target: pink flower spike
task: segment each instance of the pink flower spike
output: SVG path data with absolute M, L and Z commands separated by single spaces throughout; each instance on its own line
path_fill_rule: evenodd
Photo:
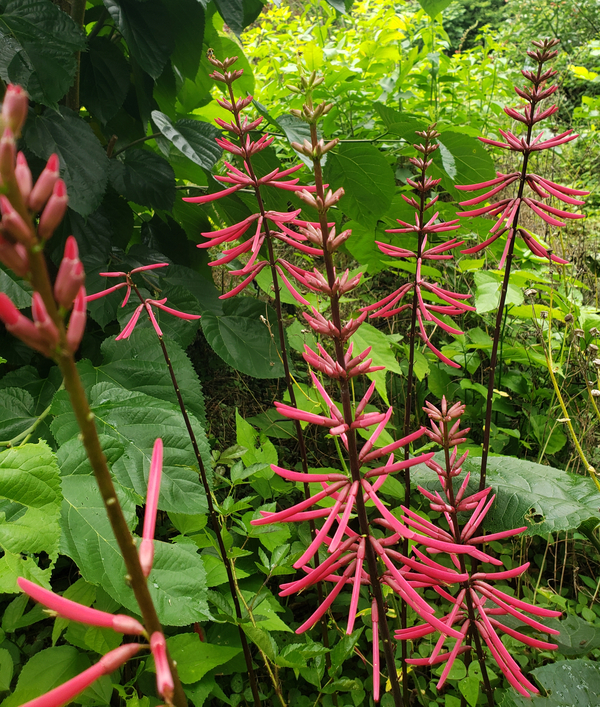
M 129 643 L 120 646 L 104 655 L 97 663 L 77 676 L 39 697 L 24 703 L 21 707 L 61 707 L 70 702 L 100 677 L 110 674 L 139 652 L 142 645 L 137 643 Z
M 58 155 L 52 154 L 48 160 L 47 164 L 34 185 L 29 196 L 28 205 L 29 209 L 34 212 L 40 212 L 52 193 L 55 184 L 59 176 L 59 160 Z
M 124 615 L 114 615 L 79 604 L 52 592 L 20 576 L 17 581 L 19 588 L 33 599 L 61 617 L 89 625 L 109 628 L 122 633 L 137 635 L 144 635 L 145 629 L 135 618 Z
M 69 326 L 66 335 L 67 346 L 71 352 L 75 352 L 79 346 L 84 333 L 87 313 L 86 308 L 86 300 L 85 289 L 82 285 L 75 299 L 72 312 L 69 321 Z
M 154 538 L 156 517 L 161 481 L 163 458 L 163 444 L 162 439 L 157 438 L 154 445 L 151 462 L 148 480 L 148 485 L 142 540 L 139 550 L 139 554 L 140 564 L 145 577 L 148 577 L 152 569 L 154 554 Z
M 169 703 L 171 703 L 174 690 L 174 683 L 168 661 L 166 649 L 166 643 L 163 634 L 159 632 L 154 632 L 150 639 L 150 645 L 152 654 L 155 662 L 157 678 L 157 691 L 159 695 Z
M 57 179 L 54 185 L 52 194 L 48 200 L 43 210 L 39 220 L 37 231 L 40 238 L 47 240 L 53 233 L 64 217 L 67 208 L 68 200 L 67 192 L 65 182 L 61 179 Z

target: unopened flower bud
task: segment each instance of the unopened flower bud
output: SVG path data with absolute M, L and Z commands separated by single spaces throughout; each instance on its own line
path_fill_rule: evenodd
M 32 299 L 32 314 L 35 325 L 46 341 L 50 349 L 54 349 L 58 345 L 59 339 L 59 332 L 57 327 L 53 320 L 49 316 L 42 297 L 38 292 L 34 292 Z
M 2 214 L 2 218 L 0 226 L 5 233 L 17 241 L 25 245 L 29 245 L 33 240 L 31 228 L 25 222 L 21 216 L 13 207 L 11 203 L 6 196 L 0 194 L 0 210 Z
M 31 211 L 35 212 L 39 212 L 51 195 L 55 184 L 59 176 L 59 160 L 58 155 L 52 153 L 44 169 L 32 189 L 29 198 L 28 206 Z
M 47 344 L 44 337 L 34 323 L 26 317 L 21 314 L 6 294 L 0 292 L 0 319 L 5 325 L 7 330 L 29 346 L 47 355 L 49 353 Z
M 20 135 L 23 126 L 27 117 L 28 105 L 28 96 L 25 90 L 20 86 L 8 84 L 3 100 L 1 116 L 4 124 L 8 126 L 16 136 Z
M 78 257 L 78 249 L 76 239 L 72 236 L 68 236 L 65 246 L 64 256 L 61 262 L 54 286 L 54 292 L 55 298 L 58 304 L 65 309 L 69 310 L 76 296 L 84 282 L 85 276 L 83 265 Z
M 14 177 L 16 154 L 16 149 L 14 136 L 10 127 L 6 127 L 0 141 L 0 175 L 5 184 L 11 182 Z
M 157 690 L 158 694 L 165 699 L 170 702 L 173 696 L 174 684 L 167 658 L 166 649 L 166 643 L 163 635 L 159 632 L 154 632 L 150 639 L 150 645 L 156 668 Z
M 0 262 L 1 262 L 16 273 L 19 277 L 26 277 L 29 270 L 29 263 L 27 250 L 23 244 L 19 243 L 13 243 L 5 239 L 0 234 Z
M 46 241 L 53 233 L 64 217 L 67 208 L 68 200 L 66 185 L 62 179 L 58 179 L 54 185 L 53 191 L 40 217 L 38 228 L 38 236 Z
M 15 170 L 15 177 L 19 190 L 24 201 L 27 203 L 32 189 L 32 176 L 25 157 L 23 153 L 19 152 L 17 155 Z
M 566 314 L 564 318 L 565 323 L 568 324 L 572 323 L 574 320 L 574 319 L 573 315 L 569 313 L 570 314 Z
M 86 309 L 85 288 L 81 287 L 75 299 L 73 309 L 70 317 L 68 330 L 66 336 L 67 344 L 70 351 L 74 353 L 78 348 L 84 333 L 86 320 Z

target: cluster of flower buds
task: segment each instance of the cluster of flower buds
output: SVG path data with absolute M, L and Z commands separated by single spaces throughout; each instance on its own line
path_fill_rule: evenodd
M 418 202 L 413 196 L 401 195 L 405 202 L 417 209 L 414 224 L 397 219 L 403 228 L 387 229 L 387 233 L 414 233 L 418 238 L 416 251 L 377 241 L 378 248 L 385 254 L 396 258 L 415 259 L 416 269 L 414 278 L 378 302 L 363 308 L 362 312 L 371 312 L 371 317 L 390 317 L 407 309 L 414 310 L 419 327 L 420 336 L 429 349 L 443 362 L 452 367 L 460 366 L 441 353 L 431 341 L 425 323 L 430 322 L 451 334 L 460 335 L 461 331 L 443 321 L 438 315 L 457 316 L 476 309 L 465 302 L 471 295 L 453 292 L 425 280 L 422 275 L 423 260 L 447 260 L 453 257 L 449 252 L 464 243 L 455 238 L 427 248 L 427 241 L 435 235 L 460 228 L 458 220 L 447 222 L 437 222 L 439 212 L 434 213 L 428 220 L 424 213 L 438 201 L 437 195 L 430 199 L 426 198 L 427 193 L 441 182 L 426 175 L 426 171 L 432 163 L 430 156 L 439 146 L 433 142 L 439 135 L 434 125 L 425 131 L 416 133 L 425 141 L 413 147 L 424 156 L 408 160 L 421 172 L 418 178 L 406 180 L 419 194 Z M 413 295 L 411 302 L 399 304 L 411 291 Z
M 520 137 L 507 130 L 498 130 L 505 141 L 479 138 L 483 143 L 523 154 L 523 168 L 521 172 L 497 173 L 498 178 L 477 184 L 457 186 L 460 190 L 467 191 L 488 190 L 484 194 L 460 203 L 464 208 L 486 204 L 477 208 L 461 212 L 458 216 L 478 216 L 486 214 L 497 219 L 490 230 L 491 236 L 482 243 L 462 251 L 466 254 L 476 253 L 489 245 L 501 236 L 506 235 L 506 245 L 499 264 L 502 268 L 515 238 L 518 234 L 533 254 L 563 264 L 568 262 L 554 254 L 538 241 L 534 234 L 518 224 L 521 206 L 526 206 L 546 223 L 556 227 L 565 227 L 565 219 L 582 219 L 585 215 L 558 208 L 546 202 L 553 198 L 572 206 L 582 206 L 584 202 L 573 197 L 586 195 L 590 192 L 566 187 L 527 171 L 529 157 L 535 152 L 553 148 L 575 139 L 578 135 L 569 130 L 559 135 L 543 140 L 545 130 L 534 136 L 533 129 L 536 124 L 554 114 L 559 108 L 555 105 L 543 110 L 538 107 L 541 101 L 555 93 L 557 85 L 546 87 L 546 82 L 557 73 L 552 69 L 543 70 L 543 65 L 558 54 L 554 48 L 560 40 L 552 39 L 532 42 L 538 49 L 526 52 L 537 64 L 537 71 L 523 70 L 522 74 L 533 86 L 523 88 L 515 87 L 516 94 L 526 102 L 525 106 L 517 109 L 508 107 L 504 108 L 506 115 L 528 127 L 526 136 Z M 496 201 L 492 198 L 513 184 L 518 187 L 516 196 L 503 197 Z M 537 198 L 524 195 L 524 189 L 526 184 Z
M 485 535 L 477 533 L 495 498 L 489 487 L 467 497 L 468 473 L 455 493 L 452 479 L 461 474 L 466 453 L 459 458 L 456 445 L 463 441 L 467 430 L 460 430 L 460 418 L 465 406 L 458 404 L 449 407 L 444 397 L 440 409 L 430 404 L 423 408 L 433 425 L 428 435 L 449 452 L 449 463 L 444 466 L 431 459 L 426 463 L 438 476 L 442 490 L 431 493 L 419 486 L 419 491 L 428 499 L 432 510 L 443 513 L 449 527 L 448 532 L 403 506 L 404 516 L 398 519 L 390 514 L 386 518 L 390 526 L 400 534 L 407 526 L 416 532 L 413 541 L 425 547 L 426 553 L 416 546 L 412 548 L 414 558 L 402 557 L 390 550 L 386 553 L 405 565 L 401 571 L 406 582 L 416 587 L 432 588 L 453 606 L 447 615 L 434 621 L 425 616 L 425 623 L 395 631 L 398 640 L 415 640 L 440 631 L 440 635 L 429 658 L 412 658 L 407 661 L 414 665 L 434 665 L 447 662 L 436 687 L 443 687 L 457 656 L 471 649 L 467 642 L 476 630 L 508 681 L 521 695 L 528 696 L 539 691 L 526 677 L 501 640 L 498 630 L 530 646 L 544 650 L 556 649 L 556 645 L 522 633 L 500 621 L 498 617 L 510 616 L 541 633 L 559 634 L 556 630 L 547 628 L 528 614 L 539 617 L 558 617 L 560 612 L 536 607 L 494 587 L 493 582 L 516 578 L 528 569 L 529 563 L 509 570 L 494 572 L 468 571 L 463 558 L 466 554 L 478 560 L 501 567 L 502 563 L 476 547 L 519 534 L 525 527 Z M 445 552 L 454 566 L 449 568 L 427 556 L 432 552 Z M 449 635 L 457 639 L 451 649 L 443 650 Z M 466 522 L 459 521 L 459 512 L 471 514 Z M 443 542 L 454 549 L 441 550 L 439 542 Z M 447 629 L 439 628 L 440 621 Z M 453 627 L 454 633 L 447 633 Z
M 138 643 L 128 643 L 106 654 L 92 667 L 56 688 L 27 703 L 27 707 L 59 707 L 71 701 L 100 677 L 111 673 L 137 654 L 140 649 L 149 647 L 155 660 L 157 692 L 168 704 L 172 704 L 174 683 L 168 660 L 165 639 L 161 631 L 155 631 L 149 638 L 149 646 Z M 148 635 L 143 625 L 136 619 L 128 615 L 107 613 L 69 600 L 22 577 L 16 580 L 20 589 L 34 600 L 43 605 L 50 616 L 61 617 L 87 625 L 111 629 L 122 634 L 142 636 L 148 639 Z M 163 442 L 160 438 L 155 441 L 150 468 L 142 539 L 139 548 L 139 557 L 144 575 L 148 576 L 152 568 L 154 553 L 153 543 L 158 500 L 161 482 L 163 455 Z
M 155 331 L 159 337 L 164 336 L 153 311 L 153 307 L 166 312 L 181 319 L 190 320 L 200 319 L 201 315 L 182 312 L 166 305 L 167 297 L 159 300 L 148 298 L 144 299 L 141 295 L 132 278 L 133 274 L 149 271 L 168 266 L 170 263 L 155 263 L 135 268 L 128 272 L 117 271 L 100 273 L 100 276 L 111 278 L 124 278 L 122 282 L 96 293 L 87 295 L 86 301 L 92 301 L 108 295 L 126 286 L 126 294 L 120 307 L 126 307 L 133 289 L 136 292 L 141 302 L 136 308 L 126 325 L 115 340 L 121 340 L 129 338 L 139 320 L 141 313 L 145 310 Z
M 0 261 L 22 278 L 30 279 L 31 252 L 50 237 L 64 217 L 68 201 L 65 184 L 59 177 L 59 161 L 57 155 L 52 155 L 35 183 L 23 153 L 17 153 L 15 137 L 20 135 L 28 110 L 28 96 L 20 86 L 8 85 L 0 114 L 0 125 L 3 129 L 0 145 L 0 183 L 3 192 L 0 196 Z M 71 235 L 66 242 L 64 254 L 54 286 L 55 303 L 45 302 L 39 292 L 34 292 L 31 305 L 33 321 L 21 314 L 5 293 L 0 295 L 0 318 L 9 332 L 31 347 L 49 357 L 57 357 L 63 349 L 72 353 L 77 350 L 85 329 L 86 315 L 83 265 L 79 260 L 76 240 Z M 70 312 L 68 326 L 63 325 L 63 318 Z M 33 217 L 39 213 L 39 221 L 36 228 Z M 47 310 L 52 304 L 51 313 Z

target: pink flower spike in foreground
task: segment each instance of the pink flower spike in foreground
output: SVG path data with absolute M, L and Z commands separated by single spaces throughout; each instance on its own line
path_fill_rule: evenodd
M 151 637 L 150 641 L 150 645 L 156 668 L 157 682 L 157 693 L 170 704 L 174 693 L 174 684 L 167 657 L 166 648 L 166 643 L 163 634 L 159 632 L 154 632 Z
M 89 625 L 110 628 L 121 633 L 137 635 L 143 635 L 145 631 L 144 627 L 133 617 L 119 614 L 115 615 L 79 604 L 54 593 L 20 576 L 17 581 L 19 588 L 33 599 L 46 607 L 58 616 Z
M 139 558 L 141 567 L 145 577 L 148 577 L 152 569 L 154 554 L 154 537 L 157 508 L 160 491 L 163 457 L 163 444 L 162 439 L 158 438 L 155 442 L 152 457 L 148 481 L 148 487 L 142 539 L 139 549 Z
M 104 655 L 97 663 L 79 675 L 39 697 L 25 703 L 22 707 L 62 707 L 70 702 L 100 677 L 111 674 L 139 651 L 142 646 L 137 643 L 129 643 L 121 646 Z

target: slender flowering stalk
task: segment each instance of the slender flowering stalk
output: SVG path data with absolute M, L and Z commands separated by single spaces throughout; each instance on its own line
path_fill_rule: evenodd
M 212 493 L 198 444 L 166 346 L 162 332 L 153 312 L 154 307 L 180 318 L 191 320 L 201 316 L 181 312 L 165 305 L 166 299 L 158 300 L 144 298 L 136 284 L 133 276 L 139 273 L 166 267 L 169 263 L 155 263 L 135 268 L 127 273 L 122 271 L 101 273 L 105 277 L 123 278 L 122 282 L 89 296 L 87 300 L 93 300 L 107 295 L 122 288 L 126 288 L 122 308 L 127 304 L 132 292 L 136 294 L 141 303 L 134 311 L 132 316 L 116 340 L 128 339 L 136 325 L 143 310 L 147 312 L 156 334 L 167 366 L 186 428 L 194 451 L 207 501 L 212 528 L 217 540 L 221 557 L 225 567 L 236 616 L 241 621 L 242 613 L 235 582 L 232 565 L 223 542 L 221 530 L 212 498 Z M 160 484 L 160 474 L 162 466 L 162 441 L 158 440 L 154 450 L 149 477 L 147 505 L 142 540 L 139 550 L 139 559 L 143 574 L 146 578 L 151 572 L 154 553 L 154 528 Z M 255 705 L 261 705 L 248 642 L 242 628 L 238 625 L 239 634 L 248 671 Z
M 73 239 L 68 239 L 56 282 L 52 287 L 43 251 L 45 241 L 51 236 L 64 214 L 67 203 L 66 189 L 59 177 L 59 160 L 53 154 L 34 185 L 24 155 L 15 151 L 14 136 L 19 135 L 27 114 L 27 96 L 20 88 L 11 86 L 7 91 L 0 116 L 0 178 L 3 193 L 0 197 L 0 259 L 34 288 L 31 304 L 33 321 L 23 316 L 5 294 L 0 293 L 0 317 L 10 333 L 58 364 L 81 432 L 80 436 L 93 470 L 109 521 L 122 554 L 128 577 L 143 619 L 142 631 L 147 635 L 163 631 L 139 561 L 135 545 L 118 499 L 85 392 L 75 364 L 74 355 L 83 337 L 86 317 L 84 275 Z M 50 707 L 67 703 L 100 676 L 110 673 L 139 650 L 139 644 L 129 644 L 107 654 L 90 670 L 28 704 Z M 61 615 L 135 633 L 140 633 L 140 625 L 129 617 L 111 617 L 86 607 L 74 606 L 63 598 L 23 584 L 26 590 Z M 167 656 L 173 678 L 173 705 L 185 707 L 187 702 L 172 662 Z M 35 215 L 41 211 L 39 225 L 35 226 Z
M 570 206 L 581 206 L 584 202 L 574 197 L 585 196 L 590 192 L 565 187 L 529 171 L 530 159 L 535 153 L 562 145 L 578 137 L 571 130 L 544 140 L 544 130 L 534 135 L 534 128 L 538 123 L 554 114 L 559 108 L 555 105 L 543 110 L 539 105 L 557 91 L 557 85 L 546 85 L 556 74 L 555 69 L 544 69 L 544 64 L 556 57 L 559 39 L 533 41 L 536 49 L 526 52 L 537 65 L 535 71 L 523 70 L 522 74 L 531 85 L 521 88 L 515 86 L 515 91 L 525 104 L 518 109 L 506 107 L 505 111 L 508 116 L 527 127 L 526 135 L 522 138 L 507 130 L 499 130 L 504 141 L 479 138 L 484 143 L 520 154 L 522 158 L 521 170 L 505 174 L 499 172 L 497 178 L 483 183 L 456 187 L 465 191 L 487 190 L 483 194 L 462 202 L 462 206 L 476 208 L 461 212 L 458 216 L 472 216 L 487 215 L 496 219 L 490 230 L 491 236 L 482 243 L 462 251 L 467 254 L 478 252 L 503 235 L 507 241 L 499 265 L 505 269 L 498 307 L 489 370 L 488 390 L 481 464 L 480 489 L 485 487 L 486 473 L 490 442 L 492 405 L 500 334 L 513 257 L 515 240 L 519 235 L 534 255 L 547 258 L 554 262 L 564 264 L 568 262 L 554 254 L 522 225 L 521 210 L 525 206 L 550 226 L 561 227 L 565 225 L 564 219 L 582 219 L 584 215 L 553 206 L 546 202 L 554 198 Z M 505 196 L 505 190 L 514 185 L 517 190 L 516 196 Z M 525 192 L 526 186 L 533 193 L 529 197 Z

